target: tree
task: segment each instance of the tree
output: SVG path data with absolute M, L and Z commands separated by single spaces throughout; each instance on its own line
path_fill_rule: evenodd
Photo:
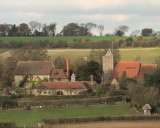
M 8 33 L 12 27 L 12 25 L 8 24 L 0 24 L 0 36 L 8 36 Z
M 102 25 L 98 25 L 97 28 L 100 36 L 102 36 L 104 30 L 104 26 Z
M 123 25 L 119 26 L 119 27 L 115 29 L 115 35 L 118 36 L 123 36 L 129 29 L 129 27 L 124 25 Z
M 28 47 L 17 48 L 19 49 L 14 49 L 10 51 L 11 57 L 12 57 L 16 60 L 14 61 L 40 61 L 49 60 L 49 56 L 47 54 L 47 50 L 42 48 L 40 48 L 36 46 L 26 46 Z
M 70 23 L 65 26 L 63 28 L 61 32 L 63 35 L 64 36 L 85 36 L 90 35 L 88 29 L 83 27 L 78 26 L 78 24 L 74 23 Z
M 51 36 L 55 36 L 56 30 L 56 23 L 52 23 L 48 26 L 49 32 L 50 37 Z
M 49 32 L 48 27 L 46 24 L 43 24 L 43 29 L 42 30 L 43 36 L 49 36 Z
M 102 65 L 102 57 L 107 53 L 108 49 L 109 48 L 105 48 L 103 49 L 92 49 L 89 55 L 90 60 L 93 60 L 97 62 Z M 114 49 L 113 52 L 114 60 L 115 64 L 117 62 L 121 59 L 119 50 L 118 49 Z
M 36 21 L 30 21 L 28 25 L 31 31 L 32 35 L 37 36 L 42 36 L 42 32 L 41 32 L 43 28 L 43 24 Z
M 100 64 L 92 60 L 93 61 L 88 61 L 85 65 L 78 67 L 76 73 L 78 77 L 78 80 L 85 81 L 90 81 L 90 76 L 93 75 L 94 80 L 99 83 L 101 82 L 102 72 L 102 70 Z
M 122 75 L 119 80 L 120 89 L 125 90 L 127 89 L 127 80 L 126 73 L 125 70 L 122 74 Z
M 25 23 L 23 23 L 19 25 L 18 30 L 20 36 L 28 36 L 30 34 L 30 30 L 27 24 Z
M 7 57 L 9 58 L 5 59 L 3 68 L 2 77 L 3 86 L 5 87 L 10 86 L 12 86 L 12 82 L 14 81 L 14 73 L 16 65 L 16 60 L 12 57 Z
M 18 36 L 18 27 L 15 25 L 13 25 L 11 29 L 9 31 L 8 35 L 11 36 Z
M 115 35 L 116 36 L 123 36 L 124 34 L 124 32 L 120 30 L 116 30 Z
M 57 56 L 54 60 L 54 65 L 56 69 L 66 69 L 66 62 L 65 58 L 61 56 Z
M 142 85 L 136 83 L 136 84 L 129 85 L 128 90 L 128 97 L 131 101 L 130 102 L 131 105 L 137 107 L 138 109 L 142 109 L 143 106 L 148 103 L 149 104 L 151 105 L 153 113 L 154 111 L 155 113 L 155 111 L 158 106 L 160 100 L 159 95 L 159 89 L 154 87 L 145 87 Z
M 97 25 L 95 23 L 89 22 L 88 23 L 84 23 L 80 24 L 81 27 L 86 28 L 89 32 L 90 34 L 91 32 L 94 28 L 96 28 Z
M 131 36 L 135 36 L 136 37 L 140 34 L 140 30 L 137 29 L 137 30 L 132 31 L 130 35 Z
M 142 36 L 151 36 L 153 32 L 153 30 L 149 28 L 145 28 L 143 29 L 142 30 Z
M 144 85 L 147 86 L 154 86 L 158 88 L 160 88 L 160 83 L 159 85 L 160 81 L 160 68 L 158 68 L 152 73 L 154 74 L 145 74 L 144 77 Z

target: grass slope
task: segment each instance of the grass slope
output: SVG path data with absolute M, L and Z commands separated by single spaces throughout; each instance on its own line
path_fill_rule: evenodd
M 120 49 L 121 59 L 123 61 L 134 61 L 137 56 L 141 57 L 141 60 L 139 60 L 143 63 L 150 64 L 155 62 L 156 57 L 160 56 L 160 48 L 128 48 L 126 49 Z M 89 56 L 90 50 L 91 49 L 52 49 L 48 50 L 48 55 L 53 59 L 57 56 L 63 56 L 65 58 L 69 58 L 71 61 L 72 62 L 76 61 L 78 58 L 86 56 Z M 4 52 L 0 54 L 1 57 L 4 58 L 9 57 L 9 51 L 5 52 Z M 4 51 L 5 50 L 0 50 L 0 51 Z
M 144 63 L 148 64 L 156 62 L 155 61 L 156 57 L 160 56 L 160 48 L 132 48 L 130 49 L 120 49 L 121 59 L 123 61 L 134 61 L 137 56 L 141 57 L 141 62 Z M 81 57 L 88 56 L 89 56 L 90 49 L 60 49 L 58 50 L 48 50 L 48 55 L 52 57 L 53 60 L 54 58 L 54 57 L 58 56 L 62 56 L 66 58 L 68 58 L 72 61 L 74 61 Z
M 102 116 L 111 115 L 109 116 L 116 115 L 135 115 L 136 113 L 128 107 L 128 105 L 123 104 L 120 104 L 116 105 L 98 105 L 86 107 L 82 106 L 73 107 L 55 108 L 38 109 L 29 111 L 24 110 L 14 111 L 1 111 L 0 114 L 0 121 L 13 121 L 17 123 L 15 124 L 34 124 L 42 121 L 41 120 L 41 119 L 46 118 L 52 118 L 69 117 L 76 117 L 93 116 Z

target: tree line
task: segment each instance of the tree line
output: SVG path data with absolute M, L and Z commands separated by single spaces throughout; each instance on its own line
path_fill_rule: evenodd
M 18 25 L 12 24 L 0 24 L 0 36 L 5 37 L 16 36 L 93 36 L 93 30 L 95 30 L 98 32 L 99 36 L 125 36 L 125 33 L 129 31 L 129 27 L 125 25 L 121 25 L 118 27 L 114 29 L 113 33 L 108 33 L 104 34 L 104 29 L 105 31 L 104 25 L 98 25 L 94 23 L 90 22 L 86 23 L 79 23 L 81 24 L 75 23 L 69 23 L 63 27 L 61 31 L 60 32 L 56 32 L 57 28 L 57 23 L 52 23 L 48 24 L 44 23 L 45 24 L 35 21 L 31 21 L 28 23 L 22 23 Z M 139 35 L 146 36 L 160 36 L 160 31 L 155 31 L 151 28 L 145 28 L 141 30 L 139 30 L 137 29 L 132 31 L 130 34 L 130 36 L 141 36 Z

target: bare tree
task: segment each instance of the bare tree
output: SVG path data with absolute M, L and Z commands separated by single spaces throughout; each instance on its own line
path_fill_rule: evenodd
M 97 25 L 97 29 L 99 33 L 100 36 L 102 36 L 104 30 L 104 26 L 102 25 Z
M 52 23 L 48 26 L 49 30 L 49 35 L 54 36 L 55 36 L 56 30 L 56 23 Z
M 129 27 L 125 25 L 123 25 L 119 26 L 119 27 L 115 29 L 115 35 L 118 36 L 123 36 L 129 29 Z
M 137 30 L 132 31 L 130 35 L 131 36 L 135 36 L 135 37 L 139 35 L 140 34 L 140 30 L 136 29 Z
M 91 31 L 95 28 L 96 28 L 97 25 L 91 22 L 87 22 L 89 23 L 83 23 L 79 25 L 82 27 L 87 28 L 90 33 L 91 33 Z

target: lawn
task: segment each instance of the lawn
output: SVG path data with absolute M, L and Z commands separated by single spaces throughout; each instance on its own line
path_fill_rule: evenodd
M 116 105 L 99 105 L 84 107 L 86 106 L 77 106 L 58 108 L 52 108 L 38 109 L 29 111 L 25 110 L 11 111 L 4 111 L 0 112 L 0 121 L 12 121 L 14 122 L 18 125 L 23 124 L 27 124 L 29 125 L 34 124 L 40 122 L 44 118 L 51 118 L 70 117 L 75 117 L 94 116 L 105 116 L 110 115 L 108 116 L 121 115 L 136 115 L 136 112 L 135 112 L 128 107 L 128 105 L 122 104 L 118 104 Z
M 155 59 L 159 56 L 160 56 L 160 48 L 128 48 L 124 49 L 120 49 L 121 59 L 123 61 L 134 61 L 137 56 L 138 58 L 138 56 L 142 59 L 140 60 L 143 64 L 144 63 L 148 64 L 155 63 Z M 52 57 L 50 58 L 53 59 L 57 56 L 64 56 L 62 57 L 67 58 L 71 60 L 71 62 L 75 62 L 77 59 L 81 57 L 81 58 L 87 56 L 85 57 L 89 56 L 90 50 L 92 49 L 49 49 L 48 51 L 48 55 Z M 8 52 L 4 52 L 0 54 L 3 58 L 9 57 L 9 52 L 7 51 Z

